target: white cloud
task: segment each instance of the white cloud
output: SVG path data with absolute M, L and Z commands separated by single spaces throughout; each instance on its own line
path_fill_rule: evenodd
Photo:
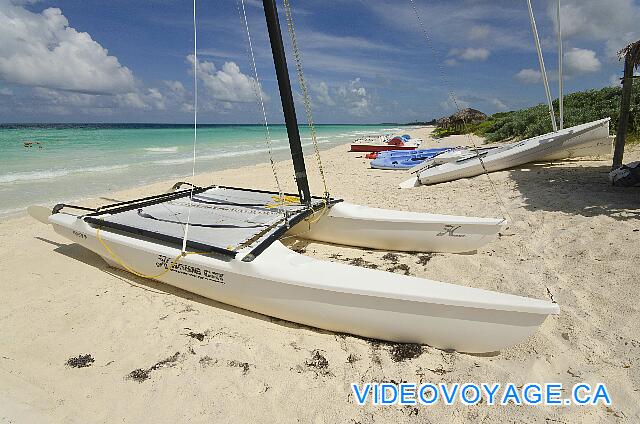
M 580 74 L 596 72 L 601 69 L 601 63 L 594 51 L 586 49 L 572 48 L 564 53 L 564 73 L 565 77 L 572 77 Z M 513 76 L 515 79 L 526 84 L 533 84 L 541 82 L 541 72 L 538 70 L 527 68 L 521 70 Z M 548 72 L 548 77 L 551 81 L 559 79 L 556 71 Z
M 67 19 L 58 8 L 49 8 L 39 13 L 34 13 L 8 0 L 0 0 L 0 79 L 17 84 L 88 93 L 125 93 L 133 90 L 135 84 L 132 72 L 120 64 L 117 58 L 109 55 L 107 50 L 91 38 L 89 34 L 70 27 Z
M 339 103 L 345 106 L 348 113 L 352 115 L 361 117 L 370 114 L 371 101 L 371 97 L 361 82 L 360 78 L 357 78 L 341 85 L 337 88 L 336 93 L 339 97 Z
M 169 90 L 165 95 L 170 101 L 174 103 L 179 105 L 179 109 L 184 112 L 193 113 L 194 107 L 192 94 L 188 93 L 183 84 L 179 81 L 163 81 Z
M 160 110 L 164 110 L 166 109 L 164 97 L 157 88 L 148 88 L 146 97 L 148 102 L 154 109 Z
M 610 86 L 616 87 L 620 87 L 621 86 L 621 82 L 622 76 L 617 74 L 612 74 L 609 79 L 609 82 Z
M 563 37 L 605 41 L 607 55 L 612 58 L 616 56 L 617 51 L 630 42 L 637 40 L 640 36 L 638 25 L 640 18 L 640 6 L 633 0 L 563 0 L 561 7 L 561 20 Z M 555 22 L 556 16 L 556 1 L 549 3 L 548 14 Z
M 332 51 L 336 49 L 363 50 L 386 51 L 392 51 L 397 52 L 401 48 L 380 42 L 374 42 L 365 38 L 350 36 L 343 36 L 315 31 L 306 30 L 298 33 L 301 45 L 305 49 L 328 49 Z
M 112 95 L 100 95 L 71 92 L 39 87 L 34 87 L 31 91 L 30 103 L 40 110 L 56 114 L 66 113 L 100 114 L 116 109 L 133 110 L 165 110 L 165 98 L 159 90 L 154 88 L 127 93 Z
M 484 61 L 489 57 L 490 53 L 489 49 L 481 48 L 466 48 L 464 49 L 453 49 L 449 52 L 448 57 L 451 58 L 456 58 L 460 60 L 471 61 Z
M 434 40 L 435 47 L 453 45 L 471 41 L 491 42 L 484 46 L 494 50 L 533 49 L 529 32 L 518 30 L 520 26 L 528 24 L 526 9 L 518 2 L 498 2 L 486 0 L 468 0 L 463 2 L 431 1 L 416 2 L 416 7 L 425 27 Z M 395 0 L 369 0 L 361 3 L 365 7 L 372 9 L 385 23 L 388 27 L 401 28 L 405 31 L 413 31 L 423 37 L 421 28 L 417 24 L 413 8 L 409 2 L 399 2 Z M 519 27 L 515 30 L 512 28 L 514 23 Z M 486 22 L 492 22 L 491 26 Z
M 506 104 L 504 102 L 497 98 L 493 98 L 488 101 L 499 110 L 507 110 L 508 108 Z
M 13 91 L 11 89 L 4 87 L 2 88 L 0 88 L 0 95 L 9 96 L 13 95 Z
M 584 73 L 598 72 L 602 66 L 600 60 L 596 57 L 596 53 L 592 50 L 576 48 L 573 48 L 564 54 L 564 61 L 566 65 L 566 69 L 567 75 L 574 75 Z
M 329 85 L 325 82 L 321 82 L 317 83 L 311 83 L 311 89 L 314 94 L 314 100 L 318 103 L 322 105 L 331 106 L 335 106 L 335 102 L 332 98 L 329 91 Z
M 68 107 L 87 108 L 92 108 L 98 106 L 102 100 L 102 96 L 80 93 L 68 92 L 52 89 L 40 87 L 35 87 L 32 91 L 34 98 L 45 104 Z
M 537 83 L 541 81 L 541 72 L 537 70 L 527 68 L 519 71 L 514 77 L 518 80 L 524 83 L 529 84 Z
M 463 100 L 460 98 L 456 98 L 455 101 L 450 97 L 448 97 L 447 100 L 440 102 L 440 108 L 446 112 L 453 111 L 458 111 L 458 109 L 462 109 L 469 108 L 471 103 L 469 101 Z
M 166 108 L 164 97 L 157 88 L 149 88 L 145 91 L 139 91 L 116 95 L 115 98 L 115 102 L 119 105 L 127 108 L 147 110 L 165 110 Z
M 186 91 L 186 90 L 183 84 L 179 81 L 174 81 L 168 80 L 163 82 L 165 83 L 165 84 L 173 94 L 183 97 L 185 95 Z
M 253 78 L 243 74 L 237 64 L 233 62 L 225 62 L 220 70 L 217 69 L 213 62 L 197 60 L 197 73 L 198 79 L 202 82 L 207 93 L 213 100 L 230 103 L 243 103 L 256 101 L 255 89 L 261 90 L 264 99 L 268 101 L 268 98 Z M 195 61 L 194 55 L 189 55 L 186 60 L 193 65 Z
M 473 25 L 469 31 L 468 36 L 470 40 L 478 41 L 479 40 L 486 40 L 490 36 L 491 32 L 491 28 L 487 25 Z
M 120 94 L 116 96 L 116 102 L 120 105 L 124 107 L 136 109 L 147 109 L 148 105 L 145 102 L 142 97 L 139 93 L 130 92 L 125 94 Z

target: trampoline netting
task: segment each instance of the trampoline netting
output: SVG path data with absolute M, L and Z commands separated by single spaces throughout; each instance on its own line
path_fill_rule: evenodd
M 276 192 L 259 191 L 226 187 L 196 188 L 190 198 L 190 189 L 150 201 L 143 199 L 114 207 L 107 207 L 83 216 L 86 221 L 100 228 L 118 230 L 181 245 L 184 235 L 189 208 L 191 212 L 187 246 L 198 251 L 223 253 L 233 257 L 239 250 L 247 248 L 252 249 L 248 257 L 255 257 L 291 227 L 314 212 L 325 207 L 326 201 L 321 198 L 313 198 L 310 206 L 298 203 L 288 195 L 284 202 Z

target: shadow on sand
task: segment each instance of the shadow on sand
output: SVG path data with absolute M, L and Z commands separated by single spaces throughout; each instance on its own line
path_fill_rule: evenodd
M 539 210 L 555 212 L 561 212 L 588 217 L 605 215 L 617 220 L 640 219 L 640 189 L 636 187 L 614 187 L 609 183 L 608 174 L 610 167 L 606 166 L 572 166 L 560 163 L 551 164 L 529 165 L 510 170 L 510 177 L 516 184 L 525 201 L 525 209 L 532 211 Z

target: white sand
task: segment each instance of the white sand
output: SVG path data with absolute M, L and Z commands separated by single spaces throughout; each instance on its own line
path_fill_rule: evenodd
M 397 260 L 380 252 L 302 242 L 293 245 L 318 258 L 348 262 L 356 258 L 402 273 L 539 298 L 549 298 L 549 292 L 561 307 L 561 315 L 549 318 L 528 342 L 493 355 L 472 355 L 443 352 L 426 346 L 417 358 L 394 363 L 390 346 L 304 327 L 241 310 L 107 267 L 99 257 L 55 234 L 51 228 L 23 216 L 0 223 L 0 423 L 45 422 L 317 422 L 569 422 L 640 421 L 640 343 L 639 282 L 640 268 L 640 190 L 611 187 L 606 180 L 611 160 L 583 160 L 531 166 L 491 174 L 496 193 L 485 176 L 406 191 L 395 187 L 408 176 L 402 172 L 369 170 L 367 160 L 341 146 L 322 153 L 332 194 L 356 203 L 406 210 L 484 216 L 504 216 L 496 191 L 514 222 L 506 234 L 474 255 L 437 254 L 433 255 L 398 254 Z M 499 407 L 478 406 L 358 407 L 353 400 L 349 383 L 372 381 L 526 383 L 562 382 L 567 388 L 577 382 L 606 382 L 613 400 L 613 407 Z M 199 176 L 195 182 L 273 188 L 269 164 Z M 161 191 L 171 186 L 170 182 L 108 195 L 119 200 Z M 179 352 L 173 361 L 150 371 L 148 379 L 139 383 L 125 377 L 135 369 L 147 369 Z M 81 354 L 91 354 L 96 361 L 86 368 L 69 368 L 64 362 Z M 277 164 L 287 190 L 294 190 L 289 163 Z M 640 160 L 640 150 L 630 147 L 624 161 Z M 438 145 L 458 145 L 465 141 L 447 139 Z M 308 158 L 309 174 L 315 176 L 314 159 Z M 312 190 L 322 192 L 318 179 L 313 177 Z M 202 341 L 189 336 L 190 332 L 203 333 Z M 415 130 L 413 136 L 426 136 L 425 130 Z

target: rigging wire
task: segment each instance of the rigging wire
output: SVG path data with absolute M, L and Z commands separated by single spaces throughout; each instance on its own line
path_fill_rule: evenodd
M 195 177 L 196 158 L 197 136 L 197 129 L 198 95 L 197 72 L 198 65 L 197 56 L 197 27 L 196 4 L 196 0 L 193 0 L 193 25 L 194 47 L 193 74 L 194 72 L 194 127 L 192 173 L 192 178 Z M 185 228 L 182 246 L 182 255 L 186 254 L 188 235 L 190 225 L 191 211 L 191 199 L 192 199 L 195 186 L 191 184 L 191 188 L 189 198 L 190 200 L 188 208 L 187 220 Z
M 514 221 L 502 197 L 499 193 L 485 166 L 484 162 L 478 151 L 477 147 L 471 136 L 469 136 L 469 141 L 470 140 L 483 168 L 485 174 L 503 210 L 512 222 Z M 426 29 L 419 14 L 414 0 L 409 0 L 413 8 L 414 14 L 415 14 L 430 49 L 437 58 L 438 54 Z M 446 75 L 441 61 L 438 61 L 441 77 L 445 84 L 454 103 L 456 108 L 460 111 L 460 108 L 456 100 L 456 96 L 451 87 L 451 85 Z M 534 249 L 529 248 L 530 251 L 542 259 L 542 256 L 535 247 Z M 552 270 L 559 280 L 558 272 L 553 269 Z M 524 221 L 531 229 L 532 225 L 528 221 Z M 547 291 L 553 301 L 553 299 L 548 287 L 546 287 Z M 463 116 L 463 126 L 467 126 Z
M 415 16 L 429 48 L 436 59 L 440 74 L 440 76 L 444 83 L 448 92 L 448 94 L 458 112 L 463 112 L 458 102 L 456 94 L 453 90 L 452 85 L 446 75 L 439 52 L 435 48 L 433 42 L 419 13 L 416 5 L 415 0 L 409 0 Z M 490 184 L 490 185 L 504 212 L 513 223 L 513 219 L 502 197 L 499 193 L 487 169 L 477 146 L 471 135 L 467 133 L 467 137 L 470 142 L 477 157 Z M 463 115 L 461 114 L 464 129 L 466 129 L 468 125 Z
M 298 46 L 294 28 L 292 11 L 289 0 L 283 0 L 288 30 L 294 57 L 297 76 L 302 93 L 307 123 L 310 130 L 313 145 L 316 159 L 323 185 L 325 202 L 330 198 L 325 176 L 324 169 L 317 141 L 317 135 L 312 113 L 310 97 L 303 72 L 301 55 Z
M 557 30 L 558 48 L 559 80 L 559 128 L 560 130 L 564 129 L 564 113 L 563 90 L 563 49 L 562 42 L 561 19 L 561 0 L 557 0 Z
M 261 107 L 262 121 L 265 131 L 265 140 L 267 147 L 271 168 L 277 188 L 280 201 L 276 207 L 282 213 L 288 226 L 288 215 L 285 209 L 279 206 L 286 204 L 285 196 L 281 187 L 273 155 L 273 144 L 265 107 L 264 98 L 260 83 L 252 42 L 246 11 L 244 0 L 236 0 L 236 4 L 241 23 L 245 30 L 247 45 L 247 51 L 254 76 L 253 87 L 255 95 Z
M 552 126 L 554 132 L 558 131 L 553 105 L 547 74 L 545 66 L 535 19 L 533 10 L 531 0 L 527 0 L 529 14 L 532 31 L 539 61 L 539 64 L 548 105 Z

